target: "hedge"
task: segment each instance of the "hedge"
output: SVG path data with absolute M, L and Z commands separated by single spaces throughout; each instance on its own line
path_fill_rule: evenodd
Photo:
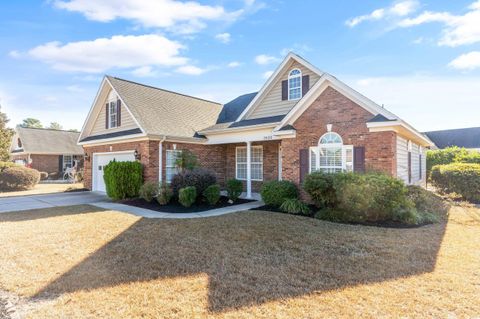
M 112 161 L 104 167 L 104 180 L 105 182 L 107 195 L 114 200 L 129 198 L 138 197 L 140 188 L 143 183 L 143 168 L 141 162 L 120 162 Z
M 431 172 L 433 166 L 438 165 L 442 165 L 454 163 L 475 163 L 480 164 L 480 152 L 468 150 L 464 148 L 460 148 L 455 146 L 443 149 L 435 150 L 431 150 L 427 151 L 427 172 Z
M 0 173 L 0 190 L 4 191 L 27 190 L 33 188 L 40 180 L 40 173 L 36 170 L 20 166 L 14 166 L 3 169 Z
M 261 190 L 261 197 L 265 204 L 270 206 L 279 207 L 283 204 L 285 200 L 290 199 L 294 199 L 298 198 L 298 191 L 296 185 L 292 182 L 283 180 L 281 181 L 272 181 L 266 182 L 262 185 Z
M 432 168 L 431 177 L 432 184 L 441 192 L 446 194 L 451 193 L 456 193 L 460 195 L 465 199 L 469 201 L 480 202 L 480 164 L 460 163 L 451 163 L 453 164 L 441 165 L 437 165 Z

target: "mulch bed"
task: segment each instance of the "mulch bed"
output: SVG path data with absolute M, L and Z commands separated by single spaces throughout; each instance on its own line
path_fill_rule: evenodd
M 345 224 L 352 225 L 358 225 L 369 226 L 389 228 L 416 228 L 421 227 L 427 225 L 431 225 L 427 223 L 415 225 L 404 224 L 399 222 L 391 221 L 367 222 L 342 222 L 336 221 L 335 223 Z M 282 211 L 278 207 L 268 205 L 265 205 L 260 207 L 249 209 L 256 211 L 263 211 L 276 212 L 278 213 L 289 214 Z M 304 217 L 315 218 L 315 214 L 318 209 L 314 205 L 309 205 L 311 211 L 311 215 L 298 215 Z M 329 220 L 324 220 L 327 221 Z
M 225 196 L 222 196 L 216 205 L 212 206 L 205 202 L 198 202 L 194 204 L 190 207 L 185 207 L 177 201 L 173 200 L 167 205 L 161 205 L 155 200 L 148 202 L 143 199 L 138 198 L 134 199 L 130 199 L 121 201 L 122 204 L 148 209 L 161 212 L 174 213 L 192 213 L 201 212 L 214 209 L 232 206 L 252 202 L 253 200 L 242 199 L 238 199 L 232 204 L 228 203 L 229 199 Z

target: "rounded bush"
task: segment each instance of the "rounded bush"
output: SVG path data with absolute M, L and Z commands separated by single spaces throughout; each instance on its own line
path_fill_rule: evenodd
M 206 199 L 209 204 L 213 206 L 214 205 L 216 205 L 220 198 L 220 186 L 217 184 L 213 185 L 210 185 L 203 193 L 203 195 Z
M 242 193 L 243 189 L 243 183 L 239 180 L 235 179 L 231 179 L 227 181 L 226 189 L 227 187 L 227 195 L 230 200 L 235 201 L 239 198 Z
M 138 197 L 140 188 L 143 183 L 143 168 L 141 163 L 136 161 L 132 161 L 120 162 L 112 161 L 104 167 L 104 180 L 105 182 L 107 195 L 114 200 Z
M 298 199 L 294 198 L 293 199 L 291 198 L 292 199 L 287 199 L 281 204 L 280 208 L 283 212 L 291 214 L 300 215 L 310 215 L 311 213 L 310 209 L 307 204 L 306 204 Z
M 190 207 L 196 200 L 197 194 L 196 188 L 192 186 L 188 186 L 179 190 L 179 201 L 182 205 L 186 207 Z
M 46 172 L 40 172 L 40 180 L 44 180 L 48 179 L 49 174 Z
M 441 193 L 457 193 L 467 200 L 475 202 L 480 202 L 480 164 L 456 163 L 443 165 L 437 165 L 432 168 L 431 177 L 432 183 Z
M 37 170 L 20 166 L 12 166 L 14 167 L 5 168 L 0 174 L 0 190 L 4 191 L 27 190 L 33 188 L 40 180 L 40 174 Z
M 168 204 L 173 196 L 173 193 L 170 187 L 170 186 L 165 183 L 162 183 L 159 188 L 158 190 L 158 194 L 156 198 L 158 203 L 161 205 L 165 205 Z
M 151 202 L 158 194 L 159 188 L 157 183 L 151 182 L 146 182 L 140 187 L 139 192 L 139 197 L 143 199 L 148 202 Z
M 216 184 L 216 177 L 214 173 L 208 170 L 200 168 L 196 168 L 196 169 L 184 171 L 173 176 L 171 183 L 172 190 L 175 196 L 179 196 L 179 190 L 186 187 L 191 186 L 195 187 L 198 195 L 202 195 L 206 188 L 211 185 Z
M 266 205 L 278 207 L 282 205 L 285 200 L 290 199 L 294 199 L 298 198 L 298 191 L 296 185 L 292 182 L 284 180 L 282 181 L 273 181 L 267 182 L 262 185 L 261 192 L 261 196 Z
M 331 206 L 335 205 L 336 201 L 336 194 L 335 190 L 333 186 L 333 181 L 335 177 L 335 174 L 324 173 L 319 171 L 318 172 L 314 172 L 306 176 L 306 178 L 303 184 L 303 188 L 309 195 L 311 199 L 317 207 L 321 208 L 322 207 Z
M 19 167 L 21 166 L 12 162 L 8 162 L 0 161 L 0 172 L 1 172 L 7 168 L 14 167 Z

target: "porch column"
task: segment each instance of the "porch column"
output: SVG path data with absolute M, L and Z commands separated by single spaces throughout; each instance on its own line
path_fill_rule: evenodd
M 246 197 L 249 199 L 253 198 L 252 197 L 251 182 L 251 141 L 247 141 L 247 179 L 246 183 L 247 189 L 247 193 Z

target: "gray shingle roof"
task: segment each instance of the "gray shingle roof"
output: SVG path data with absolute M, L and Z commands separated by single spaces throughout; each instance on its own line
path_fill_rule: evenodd
M 432 131 L 424 133 L 433 141 L 438 148 L 445 148 L 451 146 L 455 146 L 469 148 L 480 148 L 480 127 L 475 127 L 473 128 L 454 129 L 448 130 Z
M 243 120 L 237 122 L 233 122 L 221 123 L 213 125 L 205 129 L 201 130 L 203 132 L 207 132 L 209 131 L 222 129 L 242 127 L 261 125 L 261 124 L 278 123 L 286 116 L 284 115 L 278 115 L 280 116 L 275 116 L 260 118 L 253 119 Z
M 24 152 L 32 154 L 83 154 L 83 148 L 76 144 L 80 133 L 60 130 L 30 128 L 16 127 L 16 136 L 19 137 L 22 143 L 22 147 Z
M 246 94 L 240 96 L 225 104 L 217 120 L 217 124 L 231 122 L 235 121 L 250 103 L 254 98 L 257 94 L 257 92 Z
M 109 76 L 107 78 L 128 107 L 135 118 L 147 134 L 162 135 L 180 137 L 193 137 L 197 131 L 215 124 L 222 109 L 221 104 L 173 92 L 125 80 Z
M 378 114 L 373 117 L 373 118 L 368 121 L 369 123 L 378 122 L 395 121 L 395 119 L 389 119 L 383 115 L 382 114 Z

